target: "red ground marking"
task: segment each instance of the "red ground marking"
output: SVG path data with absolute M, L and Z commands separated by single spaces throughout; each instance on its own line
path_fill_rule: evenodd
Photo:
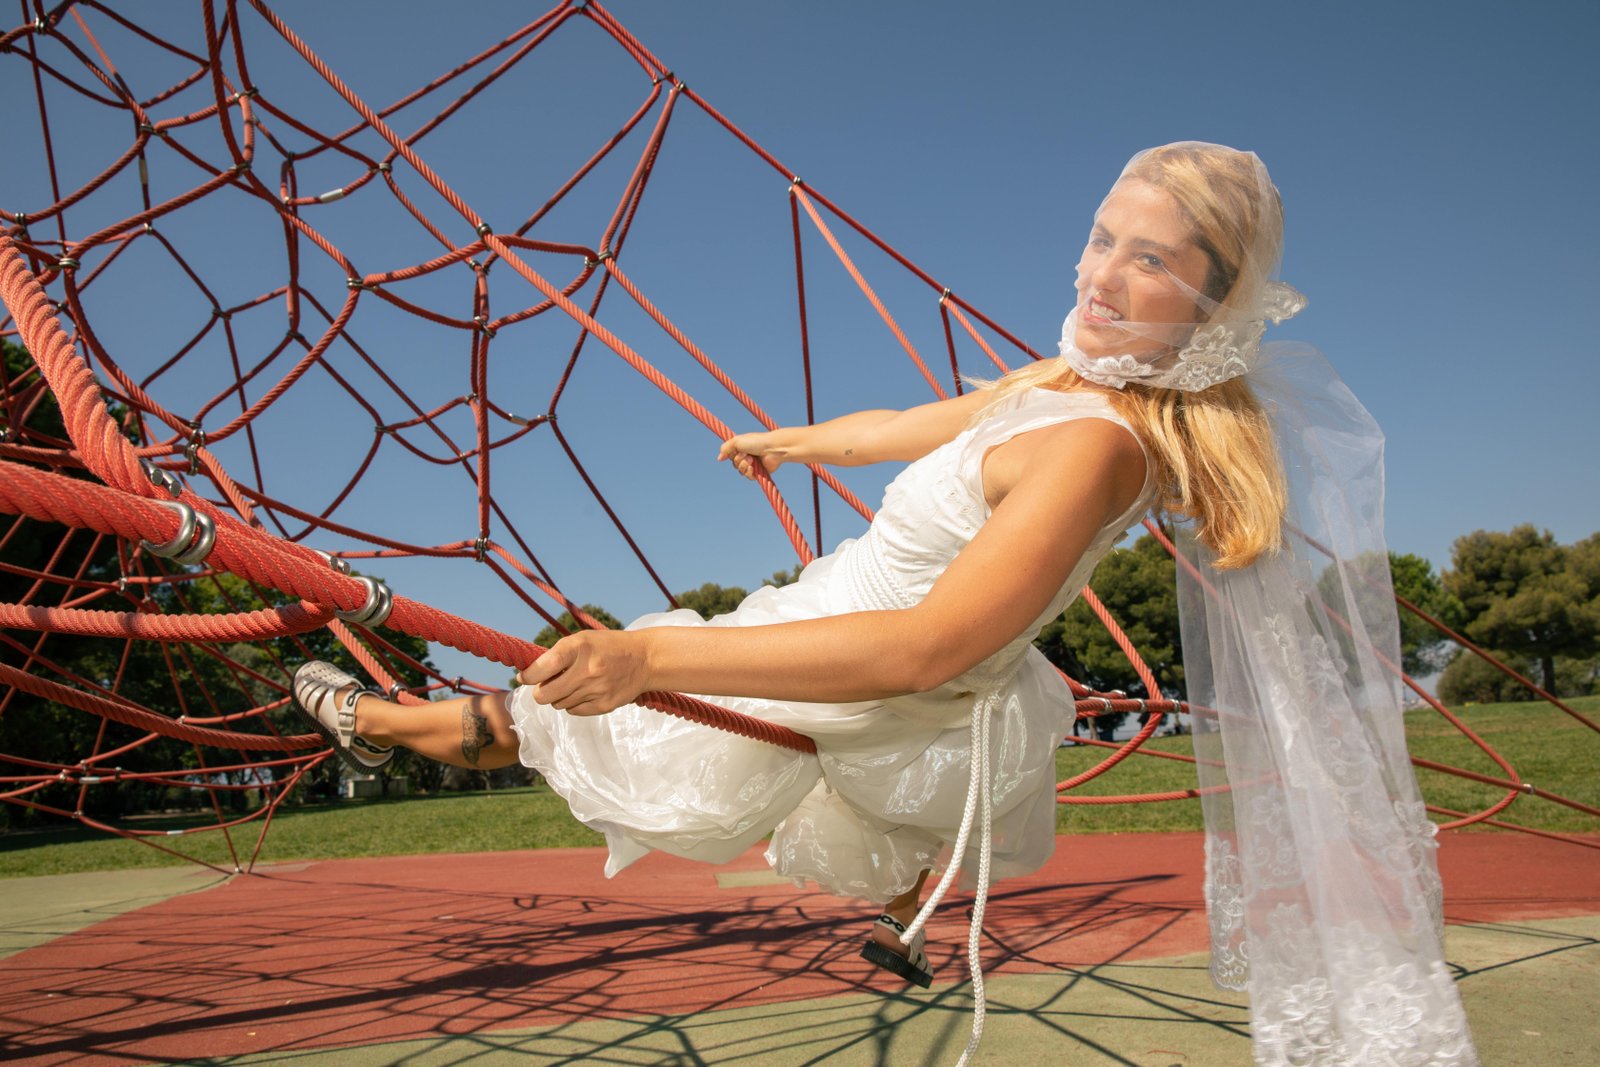
M 756 850 L 725 868 L 711 868 L 654 854 L 610 883 L 601 876 L 598 849 L 349 860 L 290 864 L 119 916 L 5 960 L 0 985 L 0 1058 L 31 1063 L 125 1062 L 357 1044 L 612 1017 L 700 1012 L 899 987 L 856 957 L 870 911 L 859 903 L 782 884 L 722 889 L 717 873 L 765 870 Z M 1204 951 L 1200 834 L 1187 833 L 1062 837 L 1053 862 L 1035 876 L 1001 882 L 993 893 L 984 959 L 989 972 L 1032 973 Z M 1452 922 L 1600 914 L 1600 852 L 1521 835 L 1480 833 L 1445 837 L 1440 855 Z M 956 899 L 930 926 L 932 957 L 944 982 L 961 978 L 967 899 Z

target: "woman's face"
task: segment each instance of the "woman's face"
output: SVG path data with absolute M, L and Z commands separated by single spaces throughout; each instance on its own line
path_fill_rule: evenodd
M 1117 184 L 1101 206 L 1077 270 L 1077 347 L 1089 357 L 1148 352 L 1184 343 L 1190 332 L 1186 325 L 1171 329 L 1140 328 L 1131 324 L 1190 324 L 1205 318 L 1193 295 L 1173 281 L 1174 276 L 1193 290 L 1202 290 L 1210 264 L 1208 256 L 1191 238 L 1191 226 L 1171 194 L 1140 180 L 1125 180 Z M 1117 326 L 1120 322 L 1129 322 L 1131 329 Z

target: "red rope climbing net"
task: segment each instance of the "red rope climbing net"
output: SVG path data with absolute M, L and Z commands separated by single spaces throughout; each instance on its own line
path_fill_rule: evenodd
M 0 172 L 0 292 L 7 313 L 0 330 L 32 358 L 0 376 L 1 577 L 16 599 L 0 605 L 0 717 L 28 698 L 84 712 L 82 747 L 71 760 L 1 753 L 0 798 L 168 847 L 168 836 L 96 819 L 90 790 L 131 781 L 207 795 L 214 817 L 198 831 L 259 822 L 256 853 L 279 802 L 328 752 L 285 713 L 288 676 L 311 634 L 329 631 L 382 687 L 413 703 L 440 689 L 487 690 L 495 685 L 443 676 L 384 637 L 398 631 L 514 669 L 542 650 L 329 564 L 351 562 L 392 579 L 425 560 L 485 599 L 512 595 L 543 623 L 567 611 L 592 624 L 558 577 L 557 553 L 614 552 L 673 602 L 648 549 L 652 524 L 717 525 L 685 510 L 672 466 L 685 415 L 720 439 L 736 424 L 777 422 L 663 307 L 681 288 L 670 269 L 636 273 L 625 247 L 652 212 L 716 212 L 715 194 L 692 204 L 662 159 L 669 132 L 692 120 L 732 145 L 742 165 L 771 188 L 766 263 L 740 262 L 752 280 L 778 278 L 798 327 L 794 384 L 811 419 L 819 386 L 811 346 L 843 289 L 891 334 L 890 352 L 937 398 L 961 391 L 963 361 L 990 372 L 1038 354 L 798 177 L 690 88 L 598 4 L 570 0 L 380 108 L 355 93 L 274 10 L 257 0 L 200 3 L 178 32 L 155 33 L 107 3 L 22 4 L 26 20 L 0 36 L 0 65 L 14 125 L 26 96 L 37 112 L 36 185 L 17 200 Z M 460 139 L 481 100 L 515 92 L 532 125 L 539 62 L 564 47 L 586 48 L 587 82 L 612 94 L 621 124 L 599 137 L 557 125 L 521 135 L 530 181 L 515 203 L 472 193 L 479 170 L 457 166 L 461 147 L 514 149 Z M 826 515 L 871 512 L 832 471 L 812 468 L 804 522 L 772 480 L 759 487 L 799 561 L 813 559 Z M 1080 714 L 1152 712 L 1138 735 L 1061 788 L 1064 802 L 1105 803 L 1191 798 L 1197 791 L 1091 798 L 1070 791 L 1133 754 L 1183 758 L 1142 748 L 1175 702 L 1092 692 L 1074 683 Z M 642 700 L 661 711 L 803 751 L 807 738 L 681 695 L 655 692 Z M 1505 790 L 1497 802 L 1452 824 L 1488 820 L 1533 787 L 1454 715 L 1411 684 L 1499 765 L 1501 776 L 1431 765 Z M 659 445 L 624 468 L 606 467 L 591 427 L 605 419 Z M 1085 594 L 1153 695 L 1161 689 L 1101 602 Z M 822 276 L 804 252 L 819 241 L 843 272 Z M 891 313 L 888 291 L 920 294 L 911 319 Z M 153 642 L 165 679 L 151 679 L 134 651 Z M 80 668 L 84 640 L 103 650 L 94 674 Z

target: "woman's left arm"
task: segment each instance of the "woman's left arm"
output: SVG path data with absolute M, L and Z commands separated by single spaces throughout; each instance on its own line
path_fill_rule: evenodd
M 903 610 L 870 611 L 789 623 L 747 627 L 662 627 L 628 631 L 585 631 L 564 639 L 519 675 L 540 701 L 579 714 L 602 714 L 651 689 L 825 703 L 869 700 L 932 689 L 978 664 L 1032 624 L 1058 591 L 1104 524 L 1132 504 L 1144 480 L 1144 456 L 1127 430 L 1105 420 L 1087 418 L 1038 430 L 1004 444 L 1007 492 L 983 527 L 940 577 L 922 603 Z

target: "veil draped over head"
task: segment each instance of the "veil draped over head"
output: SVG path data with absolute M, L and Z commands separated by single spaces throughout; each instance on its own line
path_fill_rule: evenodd
M 1180 525 L 1180 624 L 1206 825 L 1206 900 L 1212 935 L 1212 974 L 1219 986 L 1249 990 L 1256 1061 L 1263 1065 L 1477 1065 L 1455 985 L 1442 957 L 1441 891 L 1433 835 L 1403 740 L 1398 624 L 1383 531 L 1383 436 L 1374 421 L 1319 353 L 1308 345 L 1260 342 L 1267 325 L 1298 313 L 1306 298 L 1274 279 L 1283 234 L 1278 194 L 1257 156 L 1213 145 L 1186 143 L 1149 150 L 1130 161 L 1118 183 L 1141 180 L 1170 192 L 1203 245 L 1225 226 L 1208 226 L 1205 213 L 1247 218 L 1232 249 L 1205 247 L 1212 261 L 1238 264 L 1231 274 L 1214 270 L 1202 291 L 1142 264 L 1141 282 L 1189 295 L 1196 314 L 1182 324 L 1097 320 L 1092 356 L 1079 347 L 1079 319 L 1094 288 L 1080 263 L 1079 303 L 1063 326 L 1062 356 L 1083 378 L 1119 390 L 1131 383 L 1194 392 L 1243 375 L 1270 422 L 1288 485 L 1282 547 L 1244 568 L 1218 569 L 1213 552 Z M 1105 353 L 1108 330 L 1127 336 L 1127 350 Z

